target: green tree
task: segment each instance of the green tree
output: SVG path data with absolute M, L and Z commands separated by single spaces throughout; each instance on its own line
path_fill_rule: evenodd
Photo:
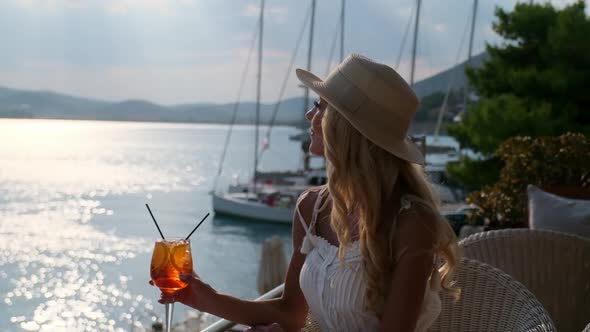
M 486 45 L 490 58 L 481 69 L 468 69 L 467 74 L 472 85 L 482 99 L 470 106 L 461 122 L 450 126 L 448 130 L 463 146 L 480 153 L 480 160 L 464 159 L 448 168 L 451 177 L 473 190 L 494 182 L 498 179 L 502 163 L 494 154 L 501 143 L 512 136 L 522 135 L 534 137 L 559 135 L 569 131 L 590 135 L 590 19 L 585 13 L 585 2 L 580 0 L 559 10 L 549 3 L 541 4 L 519 3 L 511 13 L 497 7 L 493 30 L 505 40 L 500 45 Z

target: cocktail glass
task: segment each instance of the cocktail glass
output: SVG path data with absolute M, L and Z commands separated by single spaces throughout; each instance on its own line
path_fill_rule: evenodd
M 150 271 L 152 282 L 164 293 L 170 295 L 181 289 L 185 288 L 188 284 L 180 280 L 179 275 L 192 273 L 193 265 L 191 252 L 190 241 L 185 239 L 174 239 L 172 240 L 158 240 L 155 242 Z M 170 332 L 173 312 L 173 303 L 165 304 L 166 322 L 166 332 Z

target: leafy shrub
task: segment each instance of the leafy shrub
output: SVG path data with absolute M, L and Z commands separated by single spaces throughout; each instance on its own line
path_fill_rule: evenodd
M 514 137 L 507 140 L 500 145 L 495 154 L 505 162 L 500 174 L 500 178 L 494 185 L 486 186 L 481 190 L 468 195 L 467 202 L 475 204 L 481 208 L 472 218 L 483 218 L 489 228 L 526 227 L 527 205 L 527 185 L 532 184 L 539 187 L 568 186 L 590 187 L 590 140 L 585 135 L 578 133 L 567 133 L 557 137 Z

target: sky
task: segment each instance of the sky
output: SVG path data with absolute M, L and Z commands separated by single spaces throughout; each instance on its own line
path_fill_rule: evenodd
M 189 103 L 227 103 L 236 101 L 242 75 L 258 21 L 261 0 L 0 0 L 0 86 L 33 90 L 47 90 L 79 96 L 111 101 L 142 99 L 165 105 Z M 345 54 L 359 53 L 394 67 L 416 0 L 346 0 L 345 37 Z M 472 0 L 423 0 L 419 27 L 416 78 L 425 78 L 466 59 L 468 41 L 466 37 L 473 5 Z M 299 86 L 293 72 L 287 73 L 288 66 L 312 0 L 266 0 L 263 46 L 262 102 L 277 101 L 283 80 L 288 79 L 284 97 L 300 96 L 303 91 Z M 330 66 L 330 55 L 340 16 L 341 0 L 317 0 L 312 63 L 312 71 L 322 78 L 339 60 L 339 47 L 335 52 Z M 496 6 L 511 10 L 518 0 L 479 0 L 474 36 L 473 55 L 483 51 L 486 43 L 501 43 L 491 28 Z M 255 100 L 256 64 L 255 54 L 250 61 L 241 100 Z M 412 30 L 410 30 L 398 71 L 409 81 Z M 295 58 L 295 67 L 306 68 L 308 35 L 305 31 L 303 42 Z M 553 5 L 560 6 L 574 2 L 567 0 L 552 0 Z

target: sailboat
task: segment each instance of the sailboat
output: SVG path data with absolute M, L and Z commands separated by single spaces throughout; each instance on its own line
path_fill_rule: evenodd
M 451 77 L 444 100 L 439 112 L 436 126 L 432 136 L 422 135 L 416 135 L 411 137 L 414 142 L 421 148 L 422 152 L 426 159 L 425 171 L 428 175 L 434 190 L 439 194 L 441 201 L 445 204 L 459 203 L 462 199 L 463 193 L 461 189 L 450 186 L 446 172 L 446 164 L 455 161 L 459 160 L 459 144 L 448 137 L 444 138 L 439 136 L 442 120 L 447 107 L 447 103 L 454 79 Z M 413 14 L 409 18 L 396 63 L 395 68 L 399 67 L 405 44 L 412 22 L 414 23 L 413 42 L 411 53 L 410 86 L 414 87 L 415 79 L 415 72 L 419 30 L 420 24 L 420 13 L 422 0 L 416 0 L 415 5 L 412 10 Z M 473 13 L 471 19 L 471 34 L 469 48 L 468 63 L 471 58 L 475 20 L 477 8 L 477 0 L 474 0 Z M 456 65 L 457 65 L 465 36 L 462 37 L 457 55 Z
M 258 36 L 258 62 L 255 141 L 254 170 L 251 183 L 233 185 L 224 193 L 212 192 L 214 211 L 219 214 L 228 215 L 262 221 L 285 223 L 291 223 L 297 197 L 305 190 L 311 186 L 325 184 L 327 180 L 324 170 L 312 170 L 305 161 L 308 160 L 306 150 L 304 154 L 304 169 L 285 172 L 261 172 L 257 169 L 261 154 L 259 147 L 259 125 L 261 82 L 263 33 L 264 11 L 264 0 L 261 1 Z M 307 68 L 310 69 L 311 64 L 316 0 L 312 0 L 309 14 L 311 18 L 307 62 Z M 309 92 L 306 88 L 304 111 L 306 111 L 309 103 Z M 306 27 L 307 19 L 302 28 Z M 297 51 L 297 45 L 294 55 Z
M 286 223 L 291 223 L 293 216 L 295 203 L 299 194 L 311 186 L 324 185 L 327 181 L 325 169 L 311 169 L 309 165 L 309 154 L 304 150 L 304 166 L 302 170 L 283 172 L 258 172 L 259 150 L 259 122 L 262 51 L 262 40 L 264 13 L 264 0 L 261 0 L 261 8 L 259 25 L 257 97 L 254 172 L 251 183 L 230 186 L 226 193 L 213 193 L 213 207 L 216 213 L 263 221 Z M 459 196 L 454 190 L 445 185 L 446 177 L 444 164 L 426 164 L 426 171 L 433 181 L 434 188 L 439 194 L 444 203 L 458 202 Z M 416 0 L 416 11 L 415 16 L 410 84 L 414 84 L 415 65 L 421 0 Z M 441 152 L 442 147 L 438 146 L 436 141 L 428 144 L 425 136 L 411 138 L 422 150 L 424 155 Z M 310 9 L 311 13 L 311 19 L 307 60 L 307 70 L 311 69 L 315 7 L 316 0 L 312 0 Z M 340 57 L 343 58 L 344 16 L 345 0 L 342 0 L 342 7 L 340 22 Z M 303 131 L 292 139 L 301 140 L 303 146 L 309 138 L 307 132 Z M 307 111 L 309 103 L 309 90 L 305 89 L 304 112 Z M 473 37 L 474 18 L 472 24 L 472 39 Z M 477 4 L 475 0 L 474 15 Z M 437 137 L 439 124 L 435 133 Z M 449 155 L 454 153 L 451 148 Z

